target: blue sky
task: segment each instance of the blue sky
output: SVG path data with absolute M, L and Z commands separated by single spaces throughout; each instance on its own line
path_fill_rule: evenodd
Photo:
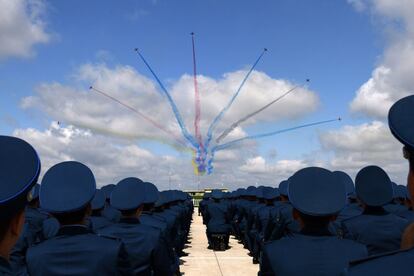
M 353 120 L 348 115 L 348 105 L 357 89 L 369 75 L 382 49 L 381 35 L 375 29 L 369 17 L 356 12 L 350 5 L 343 1 L 154 1 L 141 1 L 63 1 L 47 2 L 47 21 L 53 36 L 51 44 L 36 46 L 36 56 L 28 59 L 9 59 L 1 63 L 0 68 L 2 88 L 1 115 L 15 117 L 21 126 L 39 126 L 40 121 L 18 108 L 22 97 L 32 94 L 35 86 L 43 82 L 68 82 L 75 67 L 86 62 L 96 62 L 100 51 L 106 51 L 110 56 L 106 61 L 113 64 L 130 64 L 143 74 L 150 76 L 132 50 L 135 46 L 141 49 L 163 80 L 175 79 L 184 73 L 192 73 L 190 34 L 193 30 L 197 36 L 198 69 L 201 74 L 219 78 L 223 73 L 250 66 L 265 46 L 270 50 L 257 68 L 271 76 L 300 82 L 307 78 L 311 79 L 311 88 L 318 92 L 322 103 L 321 110 L 308 119 L 329 118 L 340 115 L 347 120 Z M 1 132 L 10 133 L 14 126 L 1 125 Z M 268 124 L 253 130 L 262 131 L 273 127 Z
M 370 77 L 373 70 L 381 61 L 381 57 L 387 44 L 382 27 L 369 12 L 358 12 L 348 1 L 330 1 L 326 0 L 308 1 L 293 0 L 265 1 L 168 1 L 164 0 L 116 1 L 88 1 L 75 0 L 71 1 L 42 1 L 44 8 L 42 18 L 46 25 L 45 30 L 50 38 L 49 42 L 32 45 L 34 54 L 30 57 L 6 57 L 0 60 L 0 84 L 1 100 L 0 104 L 1 132 L 9 135 L 17 128 L 23 129 L 31 127 L 41 130 L 47 128 L 52 120 L 57 120 L 39 110 L 22 109 L 20 105 L 22 98 L 36 94 L 35 89 L 42 83 L 59 83 L 63 85 L 73 85 L 74 72 L 82 65 L 88 63 L 104 63 L 109 67 L 119 65 L 131 65 L 141 74 L 150 78 L 151 76 L 132 50 L 139 47 L 163 81 L 169 84 L 178 79 L 185 73 L 192 74 L 191 45 L 189 32 L 196 32 L 198 73 L 218 80 L 226 73 L 249 68 L 265 46 L 269 51 L 256 68 L 275 79 L 283 79 L 297 83 L 302 82 L 307 78 L 311 79 L 310 89 L 316 92 L 320 100 L 320 107 L 314 112 L 295 120 L 284 120 L 280 122 L 259 122 L 245 128 L 248 133 L 259 133 L 313 121 L 342 117 L 344 121 L 323 126 L 289 133 L 259 141 L 257 152 L 264 156 L 272 149 L 276 149 L 278 159 L 298 158 L 320 149 L 319 134 L 325 130 L 339 129 L 345 125 L 358 125 L 371 120 L 368 116 L 351 114 L 349 106 L 357 91 Z M 170 147 L 151 142 L 140 142 L 141 146 L 157 154 L 167 153 L 174 154 Z M 237 102 L 232 108 L 238 109 Z

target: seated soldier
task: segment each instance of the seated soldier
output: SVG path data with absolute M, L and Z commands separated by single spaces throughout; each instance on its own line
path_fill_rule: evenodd
M 414 236 L 413 224 L 404 232 L 403 243 L 403 249 L 387 253 L 356 262 L 352 263 L 349 269 L 349 275 L 410 275 L 413 269 L 414 255 L 414 248 L 410 248 L 410 244 Z M 414 198 L 414 130 L 413 126 L 414 118 L 414 96 L 411 95 L 396 102 L 391 108 L 388 115 L 389 128 L 396 139 L 400 141 L 404 146 L 403 150 L 404 158 L 408 159 L 409 166 L 408 179 L 408 190 L 411 198 Z
M 392 200 L 393 194 L 393 190 L 391 182 L 385 171 L 376 166 L 369 166 L 360 170 L 357 175 L 355 180 L 356 186 L 356 193 L 363 206 L 364 210 L 362 214 L 342 221 L 342 229 L 345 238 L 354 240 L 366 245 L 370 255 L 377 254 L 399 249 L 401 241 L 401 237 L 404 230 L 408 224 L 407 220 L 387 212 L 383 206 Z
M 292 233 L 298 233 L 300 230 L 300 226 L 297 220 L 293 219 L 293 207 L 290 201 L 288 193 L 289 179 L 280 182 L 279 186 L 280 200 L 281 198 L 280 204 L 275 205 L 275 207 L 271 209 L 272 222 L 269 226 L 267 238 L 269 240 L 275 240 L 279 239 L 285 235 Z
M 228 223 L 227 212 L 227 205 L 222 203 L 221 201 L 223 197 L 223 193 L 219 190 L 214 190 L 211 195 L 213 201 L 207 206 L 206 213 L 206 218 L 207 228 L 206 232 L 209 243 L 209 249 L 212 249 L 212 234 L 224 234 L 226 238 L 226 243 L 228 243 L 228 239 L 231 228 L 230 224 Z
M 40 203 L 42 208 L 52 214 L 61 225 L 57 235 L 32 247 L 27 251 L 27 268 L 29 275 L 118 275 L 130 275 L 132 272 L 123 243 L 115 238 L 95 235 L 86 225 L 86 218 L 91 212 L 91 202 L 96 191 L 96 185 L 94 176 L 91 170 L 81 163 L 73 161 L 60 163 L 50 168 L 43 177 L 40 193 Z
M 89 226 L 92 230 L 93 232 L 97 233 L 99 229 L 100 229 L 114 223 L 102 215 L 102 211 L 104 210 L 105 205 L 106 197 L 105 193 L 101 190 L 96 190 L 95 196 L 91 202 L 91 205 L 92 213 L 88 219 Z
M 299 223 L 301 228 L 300 232 L 266 244 L 264 246 L 259 275 L 297 276 L 306 275 L 339 275 L 347 266 L 349 261 L 367 256 L 367 250 L 364 245 L 348 240 L 343 240 L 331 234 L 329 230 L 329 224 L 344 207 L 346 200 L 346 192 L 344 184 L 336 178 L 333 173 L 325 169 L 314 167 L 301 169 L 290 178 L 288 193 L 293 208 L 293 216 Z
M 140 223 L 139 219 L 145 200 L 145 188 L 141 179 L 130 177 L 122 180 L 118 183 L 112 192 L 110 198 L 110 204 L 115 208 L 120 211 L 121 215 L 119 222 L 110 225 L 104 228 L 100 229 L 99 233 L 114 236 L 122 239 L 125 243 L 135 275 L 145 275 L 168 276 L 173 274 L 170 259 L 166 245 L 162 238 L 160 231 L 153 227 L 146 225 Z
M 35 185 L 40 172 L 40 161 L 36 152 L 29 144 L 22 140 L 14 137 L 0 136 L 0 230 L 0 275 L 14 275 L 9 260 L 10 254 L 22 231 L 24 223 L 25 213 L 25 208 L 28 202 L 28 195 L 33 186 Z
M 155 207 L 155 203 L 159 200 L 159 192 L 157 188 L 153 183 L 147 182 L 142 183 L 145 193 L 145 197 L 143 206 L 143 210 L 140 215 L 139 219 L 142 224 L 150 226 L 155 228 L 159 230 L 167 246 L 171 262 L 172 271 L 173 271 L 178 275 L 180 275 L 179 270 L 179 258 L 174 250 L 171 235 L 169 232 L 168 225 L 165 219 L 154 212 Z
M 103 216 L 110 220 L 112 222 L 118 222 L 121 216 L 120 212 L 113 207 L 110 203 L 110 197 L 112 192 L 116 185 L 114 184 L 109 184 L 102 187 L 101 186 L 101 190 L 105 193 L 105 198 L 106 198 L 104 210 L 101 212 Z

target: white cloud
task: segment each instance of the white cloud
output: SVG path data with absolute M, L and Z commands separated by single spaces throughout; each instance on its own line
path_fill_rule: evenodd
M 33 47 L 35 44 L 46 43 L 50 41 L 50 35 L 46 30 L 46 24 L 44 17 L 45 6 L 43 0 L 0 0 L 0 59 L 11 57 L 29 57 L 34 54 Z
M 74 75 L 75 82 L 70 86 L 57 83 L 45 83 L 38 86 L 36 90 L 36 95 L 24 98 L 21 103 L 22 108 L 33 108 L 45 113 L 53 119 L 58 120 L 100 133 L 106 133 L 135 139 L 140 138 L 146 138 L 174 141 L 174 137 L 181 137 L 180 130 L 166 99 L 160 92 L 154 82 L 128 66 L 118 66 L 112 69 L 103 64 L 84 64 Z M 240 96 L 236 101 L 217 128 L 217 134 L 242 116 L 261 107 L 295 85 L 285 80 L 273 79 L 264 73 L 255 71 L 251 76 Z M 245 71 L 238 71 L 223 75 L 222 79 L 217 80 L 204 76 L 199 76 L 199 85 L 202 105 L 200 129 L 205 136 L 209 124 L 232 96 L 244 76 Z M 226 139 L 227 141 L 245 136 L 244 127 L 259 121 L 275 121 L 300 117 L 315 111 L 319 103 L 318 97 L 314 92 L 302 88 L 292 93 L 270 108 L 234 130 Z M 194 100 L 193 82 L 191 76 L 185 75 L 171 85 L 171 95 L 175 100 L 190 133 L 193 133 Z M 166 134 L 146 120 L 122 106 L 92 91 L 85 89 L 91 85 L 96 88 L 104 91 L 114 97 L 138 110 L 158 123 L 168 131 L 173 133 L 173 136 Z
M 81 129 L 71 125 L 63 126 L 54 121 L 46 130 L 37 130 L 32 128 L 22 129 L 16 129 L 13 134 L 24 139 L 33 145 L 39 154 L 42 164 L 42 175 L 53 165 L 63 161 L 74 160 L 82 162 L 91 168 L 100 186 L 110 183 L 115 183 L 125 177 L 134 176 L 155 183 L 160 189 L 177 188 L 187 189 L 219 187 L 226 187 L 232 189 L 242 186 L 248 186 L 256 183 L 270 185 L 276 185 L 283 179 L 289 176 L 295 171 L 306 165 L 298 160 L 281 160 L 274 164 L 267 164 L 263 157 L 258 157 L 253 149 L 251 154 L 257 156 L 251 160 L 247 158 L 245 151 L 225 150 L 217 154 L 217 165 L 213 175 L 200 177 L 199 185 L 190 164 L 191 153 L 182 156 L 160 155 L 153 153 L 149 150 L 145 149 L 134 143 L 117 138 L 113 138 L 103 135 L 96 134 L 88 130 Z
M 402 184 L 406 182 L 407 163 L 402 156 L 402 146 L 391 134 L 388 127 L 385 123 L 378 121 L 354 126 L 345 126 L 338 130 L 330 131 L 321 134 L 320 137 L 322 148 L 325 152 L 333 154 L 332 158 L 328 161 L 327 166 L 333 170 L 343 170 L 354 176 L 362 167 L 369 165 L 377 165 L 385 169 L 390 176 L 396 181 Z
M 270 182 L 277 185 L 281 181 L 286 179 L 292 175 L 297 171 L 309 165 L 303 160 L 279 160 L 274 163 L 268 163 L 264 157 L 260 156 L 256 156 L 249 159 L 240 167 L 240 171 L 250 174 L 254 175 L 260 179 L 266 179 L 265 182 Z
M 348 1 L 355 5 L 360 5 L 369 6 L 375 15 L 382 19 L 383 28 L 387 31 L 389 43 L 383 55 L 379 64 L 373 71 L 371 78 L 359 88 L 354 99 L 351 103 L 350 108 L 352 112 L 365 115 L 373 118 L 380 119 L 386 117 L 390 106 L 396 101 L 402 97 L 414 93 L 414 79 L 411 74 L 414 70 L 414 19 L 412 15 L 414 8 L 414 1 L 408 0 L 359 0 L 357 1 Z

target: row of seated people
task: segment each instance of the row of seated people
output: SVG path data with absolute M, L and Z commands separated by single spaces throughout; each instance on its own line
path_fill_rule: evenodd
M 261 186 L 257 187 L 252 186 L 227 193 L 216 190 L 205 194 L 199 206 L 204 222 L 207 226 L 207 234 L 210 249 L 221 250 L 228 248 L 228 238 L 231 233 L 249 250 L 249 255 L 253 257 L 253 263 L 260 263 L 260 275 L 338 275 L 348 269 L 348 263 L 362 258 L 399 250 L 405 229 L 414 221 L 414 215 L 406 186 L 393 184 L 384 170 L 376 166 L 367 166 L 358 173 L 355 181 L 356 190 L 352 178 L 342 171 L 331 172 L 325 169 L 313 167 L 300 170 L 287 180 L 281 182 L 278 188 Z M 219 246 L 215 240 L 221 236 L 225 245 Z M 402 245 L 408 248 L 413 246 L 413 242 Z M 312 268 L 317 270 L 313 272 L 306 272 Z
M 250 187 L 225 194 L 215 190 L 200 203 L 200 211 L 207 226 L 208 235 L 212 237 L 211 233 L 220 230 L 226 235 L 233 234 L 249 251 L 254 263 L 260 263 L 260 275 L 411 275 L 414 267 L 414 211 L 414 94 L 398 100 L 389 110 L 388 122 L 391 133 L 403 146 L 403 156 L 408 162 L 407 186 L 394 184 L 384 170 L 377 166 L 368 166 L 361 169 L 355 177 L 355 184 L 346 173 L 339 171 L 331 171 L 317 167 L 311 167 L 300 170 L 292 175 L 289 179 L 280 183 L 278 187 Z
M 40 161 L 34 149 L 24 141 L 14 137 L 0 136 L 0 157 L 2 165 L 6 162 L 8 170 L 1 172 L 0 206 L 1 222 L 0 232 L 3 243 L 8 241 L 8 253 L 0 256 L 0 275 L 154 275 L 164 276 L 179 275 L 179 259 L 187 239 L 192 217 L 193 204 L 190 196 L 182 191 L 172 190 L 159 192 L 154 184 L 132 177 L 125 178 L 115 185 L 111 184 L 97 189 L 94 175 L 88 167 L 80 162 L 70 161 L 59 163 L 51 167 L 44 175 L 40 185 L 36 183 L 40 170 Z M 9 200 L 12 193 L 17 194 L 17 199 Z M 7 197 L 8 201 L 2 199 Z

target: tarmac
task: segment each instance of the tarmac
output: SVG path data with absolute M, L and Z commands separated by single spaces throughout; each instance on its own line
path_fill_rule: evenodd
M 198 210 L 195 208 L 189 237 L 190 243 L 184 251 L 189 255 L 181 258 L 182 264 L 180 268 L 183 275 L 188 276 L 256 276 L 260 266 L 252 263 L 252 258 L 248 255 L 248 251 L 232 237 L 229 240 L 230 249 L 223 251 L 215 251 L 207 249 L 208 244 L 206 234 L 206 228 L 202 221 L 202 217 L 198 215 Z

